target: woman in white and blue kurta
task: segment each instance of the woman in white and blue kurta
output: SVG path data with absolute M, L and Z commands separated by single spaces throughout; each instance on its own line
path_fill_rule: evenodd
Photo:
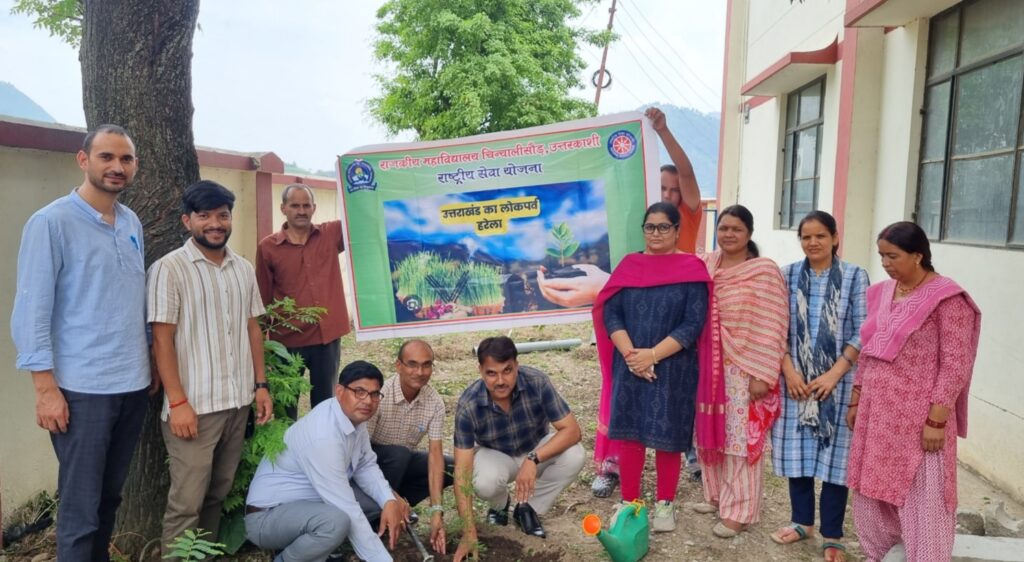
M 836 254 L 838 242 L 835 218 L 823 211 L 813 211 L 799 223 L 798 235 L 806 258 L 781 268 L 790 291 L 790 314 L 788 350 L 783 360 L 783 407 L 772 433 L 774 471 L 788 480 L 792 509 L 792 523 L 773 533 L 772 540 L 786 545 L 808 538 L 813 534 L 815 519 L 815 478 L 822 480 L 820 512 L 824 560 L 831 562 L 847 560 L 841 541 L 848 491 L 846 484 L 851 431 L 843 421 L 851 399 L 855 365 L 859 354 L 861 325 L 866 316 L 866 292 L 870 281 L 864 269 L 841 260 Z

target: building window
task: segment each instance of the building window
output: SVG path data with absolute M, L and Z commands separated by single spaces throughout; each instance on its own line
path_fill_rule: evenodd
M 820 173 L 820 159 L 822 139 L 823 107 L 825 81 L 823 77 L 787 95 L 785 139 L 783 153 L 783 176 L 780 209 L 780 228 L 793 229 L 805 215 L 816 208 Z
M 931 20 L 930 26 L 928 62 L 920 159 L 918 193 L 915 219 L 932 239 L 995 246 L 1024 245 L 1024 196 L 1021 177 L 1022 154 L 1021 105 L 1024 88 L 1024 3 L 1017 0 L 979 0 L 963 3 Z

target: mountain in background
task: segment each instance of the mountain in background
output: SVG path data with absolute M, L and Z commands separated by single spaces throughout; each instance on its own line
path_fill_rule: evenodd
M 56 120 L 41 107 L 30 98 L 8 82 L 0 81 L 0 115 L 4 115 L 18 118 L 50 123 L 56 123 Z
M 657 107 L 665 113 L 668 127 L 687 154 L 693 167 L 703 198 L 712 198 L 716 197 L 720 123 L 720 112 L 705 113 L 689 108 L 680 107 L 670 104 L 654 103 L 637 109 L 642 112 L 651 106 Z M 671 164 L 671 159 L 659 140 L 660 164 Z

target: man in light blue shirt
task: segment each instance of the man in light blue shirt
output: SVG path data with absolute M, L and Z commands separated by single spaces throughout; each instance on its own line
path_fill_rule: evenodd
M 117 508 L 148 403 L 146 396 L 151 383 L 145 321 L 145 275 L 142 226 L 137 216 L 116 199 L 131 183 L 138 166 L 134 144 L 124 129 L 115 125 L 102 125 L 87 135 L 76 159 L 85 176 L 82 185 L 33 214 L 24 227 L 18 259 L 17 287 L 10 328 L 17 351 L 16 368 L 31 372 L 35 389 L 37 424 L 49 431 L 59 465 L 58 490 L 57 556 L 61 561 L 106 561 Z
M 323 560 L 348 538 L 360 559 L 370 562 L 390 561 L 392 558 L 380 539 L 386 531 L 389 535 L 389 546 L 392 550 L 409 514 L 408 504 L 393 492 L 377 464 L 365 424 L 374 414 L 380 401 L 383 376 L 378 368 L 364 361 L 355 361 L 344 368 L 335 387 L 334 399 L 321 402 L 287 430 L 284 437 L 286 449 L 274 459 L 264 458 L 251 482 L 247 500 L 245 521 L 247 538 L 263 549 L 282 550 L 273 562 L 303 562 Z M 374 532 L 353 493 L 350 478 L 382 508 L 379 531 Z

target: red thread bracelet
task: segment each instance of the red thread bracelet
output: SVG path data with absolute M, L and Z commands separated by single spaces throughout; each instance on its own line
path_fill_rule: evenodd
M 188 401 L 187 397 L 177 402 L 169 403 L 169 409 L 173 409 L 182 405 L 186 404 Z
M 926 418 L 925 424 L 926 426 L 938 429 L 942 429 L 946 427 L 947 422 L 941 422 L 935 421 L 930 418 Z

